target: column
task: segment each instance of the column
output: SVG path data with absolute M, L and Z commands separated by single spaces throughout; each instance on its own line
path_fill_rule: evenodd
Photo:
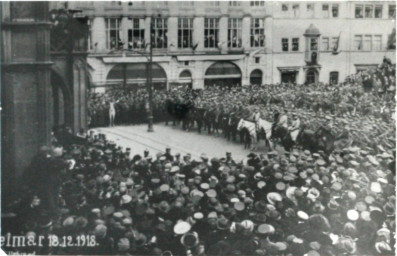
M 127 17 L 123 17 L 121 21 L 120 28 L 120 38 L 123 43 L 124 43 L 123 47 L 124 49 L 128 49 L 128 29 L 130 26 L 130 22 Z
M 192 74 L 192 88 L 195 89 L 203 89 L 204 87 L 204 62 L 202 61 L 196 61 L 194 65 L 195 65 L 195 67 Z
M 242 20 L 242 45 L 245 52 L 249 52 L 250 48 L 250 27 L 251 17 L 249 16 L 244 16 Z
M 145 30 L 144 34 L 145 44 L 147 43 L 151 43 L 150 41 L 151 37 L 150 39 L 151 27 L 151 17 L 146 17 L 145 20 Z M 150 47 L 147 47 L 147 48 L 145 49 L 148 53 L 150 49 Z
M 178 44 L 178 18 L 176 17 L 169 17 L 168 20 L 168 47 L 170 51 L 174 51 L 177 50 Z
M 228 31 L 228 18 L 224 16 L 219 19 L 219 42 L 222 43 L 221 53 L 224 54 L 228 53 L 227 52 L 228 46 L 228 39 L 227 35 Z
M 204 17 L 195 17 L 193 21 L 193 45 L 194 45 L 198 43 L 198 48 L 197 46 L 196 51 L 203 51 L 204 49 Z
M 106 29 L 105 18 L 103 17 L 96 17 L 93 19 L 92 28 L 92 35 L 93 46 L 95 50 L 95 44 L 96 46 L 96 51 L 102 51 L 106 50 Z

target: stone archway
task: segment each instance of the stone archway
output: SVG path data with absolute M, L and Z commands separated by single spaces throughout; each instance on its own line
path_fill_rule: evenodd
M 146 84 L 147 78 L 147 63 L 122 63 L 120 64 L 116 64 L 109 72 L 106 79 L 108 84 L 115 84 L 122 85 L 124 84 L 128 87 L 135 87 L 139 85 Z M 155 89 L 165 89 L 167 85 L 167 77 L 166 73 L 162 67 L 156 63 L 152 63 L 152 79 L 153 85 Z
M 180 73 L 179 78 L 179 83 L 188 85 L 191 89 L 192 87 L 192 72 L 191 74 L 190 70 L 184 70 Z
M 253 70 L 250 75 L 250 84 L 255 85 L 261 85 L 262 83 L 263 72 L 261 70 L 257 69 L 255 70 Z
M 231 62 L 224 61 L 220 61 L 213 64 L 206 70 L 205 74 L 205 78 L 204 82 L 205 86 L 210 86 L 217 85 L 230 87 L 237 86 L 241 86 L 242 73 L 239 67 L 235 64 Z

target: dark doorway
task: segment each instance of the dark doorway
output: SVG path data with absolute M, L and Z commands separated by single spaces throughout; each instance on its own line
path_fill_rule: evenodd
M 263 75 L 262 71 L 257 69 L 257 70 L 252 71 L 250 77 L 250 84 L 255 85 L 261 85 L 262 83 L 262 77 Z
M 297 71 L 290 71 L 286 72 L 282 72 L 281 75 L 281 82 L 284 83 L 296 83 L 297 73 Z
M 329 83 L 332 85 L 334 85 L 338 84 L 339 73 L 337 72 L 330 72 L 330 79 Z
M 52 94 L 51 103 L 52 109 L 51 107 L 52 115 L 52 127 L 58 127 L 62 125 L 69 126 L 71 125 L 71 101 L 65 84 L 60 76 L 56 72 L 51 72 L 51 80 Z
M 306 84 L 312 84 L 317 83 L 318 79 L 318 72 L 316 71 L 317 70 L 311 69 L 307 71 L 306 78 Z

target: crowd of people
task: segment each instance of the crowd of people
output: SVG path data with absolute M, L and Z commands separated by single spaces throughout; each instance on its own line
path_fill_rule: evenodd
M 80 133 L 76 136 L 68 129 L 54 133 L 53 146 L 41 148 L 24 175 L 21 198 L 3 209 L 3 236 L 21 235 L 29 239 L 45 236 L 43 245 L 33 245 L 17 248 L 19 252 L 40 254 L 139 255 L 312 255 L 394 255 L 396 202 L 395 195 L 395 126 L 392 116 L 395 106 L 393 88 L 367 90 L 357 75 L 338 85 L 257 85 L 235 88 L 212 87 L 197 91 L 185 88 L 154 92 L 154 120 L 176 124 L 180 121 L 185 129 L 193 128 L 186 120 L 194 120 L 193 125 L 200 123 L 188 113 L 198 114 L 202 109 L 203 129 L 210 133 L 220 134 L 217 128 L 227 137 L 227 129 L 205 124 L 208 116 L 227 115 L 254 121 L 258 117 L 271 121 L 277 111 L 283 118 L 274 121 L 290 127 L 296 125 L 298 119 L 313 129 L 325 125 L 337 134 L 349 131 L 345 143 L 341 143 L 327 156 L 297 147 L 288 152 L 270 151 L 260 153 L 250 152 L 244 160 L 235 160 L 230 152 L 216 156 L 208 156 L 204 153 L 197 160 L 189 154 L 174 154 L 169 147 L 163 153 L 135 152 L 133 148 L 122 148 L 102 134 L 91 131 L 87 134 Z M 89 106 L 92 126 L 109 125 L 113 115 L 115 124 L 145 123 L 147 95 L 145 91 L 138 90 L 127 94 L 116 92 L 100 95 L 93 94 Z M 16 249 L 5 244 L 3 249 L 12 252 Z
M 7 230 L 12 234 L 21 234 L 27 237 L 50 236 L 53 244 L 59 241 L 60 246 L 32 246 L 24 247 L 25 252 L 34 252 L 38 254 L 143 255 L 355 255 L 394 255 L 395 233 L 395 172 L 389 163 L 394 162 L 394 156 L 384 151 L 378 154 L 376 149 L 351 147 L 332 153 L 326 162 L 320 154 L 307 151 L 294 150 L 287 154 L 272 152 L 261 154 L 250 153 L 243 161 L 235 161 L 230 153 L 218 158 L 201 155 L 200 159 L 194 159 L 189 155 L 174 154 L 168 147 L 164 153 L 153 155 L 148 151 L 131 155 L 132 149 L 123 149 L 107 139 L 105 135 L 91 133 L 83 140 L 76 140 L 76 144 L 58 145 L 51 148 L 43 147 L 27 173 L 26 198 L 12 207 L 17 219 Z M 77 239 L 80 235 L 86 237 L 85 243 Z M 67 240 L 63 246 L 64 238 L 71 236 L 71 241 Z M 71 142 L 71 137 L 62 141 Z

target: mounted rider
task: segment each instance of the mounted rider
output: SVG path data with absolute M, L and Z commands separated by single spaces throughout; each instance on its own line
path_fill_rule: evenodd
M 292 117 L 292 122 L 288 129 L 290 131 L 292 140 L 293 140 L 295 143 L 300 130 L 301 124 L 300 120 L 296 114 L 293 114 Z

